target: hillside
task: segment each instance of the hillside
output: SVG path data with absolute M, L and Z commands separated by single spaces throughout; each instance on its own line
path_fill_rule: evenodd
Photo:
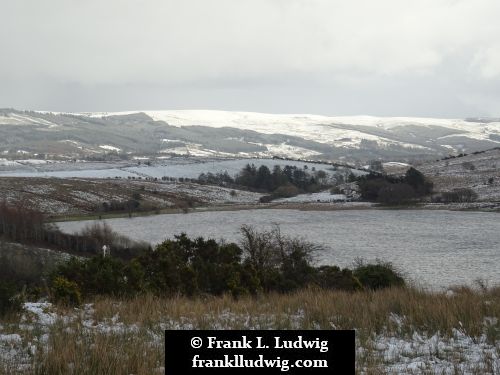
M 80 179 L 70 178 L 66 179 L 38 178 L 0 178 L 0 194 L 10 204 L 22 204 L 28 207 L 34 208 L 49 215 L 71 215 L 121 212 L 134 211 L 154 211 L 168 208 L 181 209 L 199 205 L 257 203 L 261 194 L 247 191 L 237 190 L 222 187 L 189 183 L 163 182 L 116 179 L 111 180 L 101 179 Z M 116 208 L 111 208 L 114 203 Z
M 416 167 L 430 177 L 434 183 L 434 190 L 440 192 L 463 188 L 470 188 L 478 194 L 477 200 L 486 202 L 490 201 L 500 201 L 500 149 L 498 148 L 454 158 L 424 163 Z
M 128 158 L 135 155 L 173 155 L 243 157 L 265 157 L 280 156 L 335 161 L 364 162 L 374 159 L 409 161 L 434 159 L 456 153 L 477 151 L 495 147 L 500 144 L 500 121 L 485 119 L 467 119 L 383 118 L 365 116 L 349 117 L 334 117 L 311 115 L 281 115 L 241 112 L 205 111 L 158 111 L 103 113 L 67 113 L 24 111 L 3 108 L 0 112 L 0 153 L 10 159 L 37 154 L 54 158 L 101 158 L 106 154 Z

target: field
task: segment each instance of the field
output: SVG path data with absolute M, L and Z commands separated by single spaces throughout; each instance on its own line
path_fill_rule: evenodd
M 393 249 L 401 261 L 393 262 L 398 266 L 409 262 L 411 268 L 421 273 L 427 268 L 401 251 L 416 243 L 428 250 L 436 249 L 428 268 L 446 276 L 444 269 L 457 278 L 445 283 L 448 288 L 431 291 L 416 287 L 352 293 L 310 289 L 290 294 L 273 294 L 237 299 L 227 296 L 174 297 L 170 298 L 141 295 L 132 299 L 101 297 L 87 300 L 80 308 L 70 308 L 35 299 L 24 304 L 21 312 L 7 316 L 0 321 L 0 374 L 160 374 L 164 373 L 163 332 L 167 329 L 357 329 L 357 374 L 494 375 L 500 373 L 500 291 L 494 282 L 474 287 L 449 287 L 458 280 L 463 283 L 488 274 L 467 257 L 482 260 L 489 270 L 495 266 L 495 260 L 489 260 L 474 247 L 496 240 L 496 231 L 480 239 L 472 247 L 468 241 L 476 241 L 470 230 L 480 237 L 485 229 L 485 219 L 493 223 L 496 213 L 467 213 L 477 215 L 477 227 L 468 226 L 465 214 L 443 212 L 445 225 L 466 239 L 460 246 L 444 246 L 447 238 L 429 218 L 439 216 L 426 211 L 424 220 L 416 219 L 405 226 L 401 218 L 405 211 L 338 211 L 338 221 L 327 220 L 319 232 L 348 238 L 347 234 L 354 236 L 343 252 L 351 263 L 354 259 L 353 247 L 366 242 L 366 255 L 372 249 L 376 232 L 391 241 L 382 251 L 386 259 Z M 200 172 L 228 171 L 233 175 L 245 161 L 191 162 L 186 159 L 181 162 L 147 165 L 83 163 L 21 163 L 23 177 L 5 177 L 20 165 L 3 164 L 4 177 L 0 178 L 0 194 L 8 203 L 37 209 L 57 220 L 63 218 L 93 218 L 132 215 L 127 209 L 112 211 L 104 209 L 114 202 L 138 202 L 133 215 L 258 208 L 290 208 L 317 211 L 372 207 L 372 202 L 331 202 L 342 197 L 328 191 L 279 200 L 267 205 L 259 203 L 260 193 L 217 186 L 203 185 L 180 179 L 197 177 Z M 497 210 L 500 197 L 498 170 L 499 150 L 423 164 L 416 166 L 434 181 L 436 192 L 449 191 L 457 187 L 471 188 L 478 193 L 478 202 L 452 205 L 426 204 L 424 208 L 473 208 Z M 245 223 L 274 221 L 259 218 L 269 212 L 288 220 L 283 225 L 284 231 L 294 214 L 302 218 L 322 214 L 303 211 L 258 210 L 241 212 L 168 215 L 142 218 L 153 223 L 137 226 L 138 219 L 124 219 L 154 243 L 154 236 L 164 236 L 179 225 L 190 230 L 205 228 L 195 220 L 203 214 L 211 219 L 204 222 L 219 228 L 209 230 L 211 237 L 222 237 L 223 230 L 230 231 L 236 216 L 246 216 Z M 18 264 L 25 264 L 25 274 L 37 269 L 51 268 L 57 256 L 49 250 L 27 248 L 14 244 L 2 244 L 2 253 Z M 301 223 L 293 235 L 314 234 L 318 242 L 319 234 Z M 371 222 L 386 225 L 382 230 L 374 226 L 375 234 L 369 234 L 367 220 L 371 217 Z M 382 215 L 396 216 L 394 228 L 390 229 L 388 220 L 377 219 Z M 175 221 L 152 233 L 156 225 L 167 219 Z M 411 234 L 423 223 L 428 226 L 423 234 Z M 324 243 L 333 243 L 338 250 L 340 241 L 326 237 Z M 350 224 L 345 218 L 359 215 L 358 223 Z M 409 234 L 411 238 L 395 242 L 399 234 Z M 309 219 L 309 223 L 318 227 L 318 220 Z M 414 252 L 424 259 L 425 250 Z M 134 230 L 128 228 L 126 235 L 132 235 Z M 339 256 L 330 261 L 339 264 Z M 171 176 L 178 180 L 161 180 Z
M 479 153 L 471 154 L 461 157 L 453 158 L 425 163 L 416 166 L 420 171 L 431 178 L 434 183 L 434 191 L 449 191 L 459 188 L 472 188 L 478 195 L 478 201 L 487 202 L 500 201 L 500 150 L 499 148 Z
M 430 293 L 411 288 L 355 293 L 308 290 L 289 295 L 269 295 L 256 298 L 206 297 L 194 299 L 180 298 L 164 299 L 146 295 L 129 300 L 102 298 L 89 301 L 80 309 L 71 309 L 46 303 L 27 303 L 21 316 L 11 316 L 0 324 L 0 372 L 7 374 L 97 374 L 162 374 L 164 370 L 163 343 L 164 329 L 356 329 L 357 343 L 357 374 L 451 374 L 492 375 L 500 372 L 500 289 L 479 289 L 457 288 L 441 293 Z
M 24 178 L 6 177 L 0 179 L 0 190 L 2 197 L 12 204 L 24 204 L 52 216 L 95 214 L 101 210 L 103 202 L 119 201 L 124 202 L 133 198 L 134 193 L 139 194 L 140 211 L 151 211 L 169 208 L 180 208 L 198 205 L 257 203 L 261 194 L 238 190 L 232 193 L 232 189 L 220 187 L 190 183 L 160 182 L 141 180 L 113 179 L 86 179 Z

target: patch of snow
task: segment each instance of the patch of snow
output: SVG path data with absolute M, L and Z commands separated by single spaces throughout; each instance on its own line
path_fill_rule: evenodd
M 109 145 L 100 145 L 99 147 L 103 149 L 113 151 L 117 151 L 117 152 L 121 151 L 121 149 L 117 147 Z
M 10 160 L 4 158 L 0 158 L 0 166 L 18 166 L 21 164 L 16 161 Z
M 165 143 L 176 142 L 184 143 L 183 141 L 175 139 L 162 139 L 161 141 Z
M 296 203 L 319 202 L 333 202 L 346 201 L 347 197 L 343 194 L 332 194 L 328 191 L 321 192 L 308 194 L 300 194 L 296 196 L 287 198 L 282 198 L 274 200 L 274 202 L 281 203 L 287 202 L 288 203 Z
M 263 154 L 268 155 L 272 155 L 286 157 L 306 158 L 317 155 L 320 155 L 321 153 L 316 151 L 305 148 L 289 145 L 284 143 L 278 145 L 272 144 L 267 144 L 263 145 L 269 150 Z
M 398 166 L 403 167 L 409 167 L 410 165 L 410 164 L 399 162 L 387 162 L 383 163 L 383 166 L 386 167 Z
M 52 304 L 47 302 L 39 302 L 35 303 L 31 302 L 23 303 L 23 308 L 26 312 L 31 313 L 34 317 L 36 323 L 46 326 L 52 325 L 56 322 L 57 318 L 57 314 L 50 312 Z
M 18 344 L 22 342 L 22 339 L 20 335 L 18 334 L 0 334 L 0 343 L 5 343 Z

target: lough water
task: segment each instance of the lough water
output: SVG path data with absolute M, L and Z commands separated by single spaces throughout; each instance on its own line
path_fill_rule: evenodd
M 283 233 L 300 237 L 323 246 L 324 250 L 317 257 L 319 263 L 351 266 L 354 260 L 359 257 L 369 261 L 377 259 L 392 262 L 412 280 L 421 286 L 439 288 L 460 284 L 471 284 L 478 279 L 486 281 L 489 285 L 500 284 L 500 213 L 415 210 L 359 210 L 337 211 L 305 211 L 281 209 L 224 211 L 161 215 L 145 217 L 105 220 L 114 230 L 133 239 L 156 243 L 185 231 L 190 236 L 201 236 L 239 242 L 239 228 L 244 224 L 270 229 L 273 224 L 279 224 Z M 68 233 L 82 229 L 89 221 L 59 223 L 60 228 Z

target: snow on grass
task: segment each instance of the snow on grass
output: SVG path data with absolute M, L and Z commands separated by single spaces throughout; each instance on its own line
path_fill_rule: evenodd
M 117 147 L 109 145 L 100 145 L 99 147 L 106 150 L 119 152 L 120 150 L 121 152 L 121 149 Z
M 392 166 L 401 167 L 410 167 L 410 165 L 406 163 L 398 162 L 384 162 L 386 163 L 382 163 L 384 167 L 394 167 Z
M 311 172 L 313 166 L 316 171 L 323 170 L 328 173 L 335 173 L 333 165 L 325 164 L 313 163 L 275 159 L 236 159 L 224 160 L 216 159 L 194 162 L 187 159 L 183 161 L 176 161 L 160 163 L 156 165 L 148 166 L 141 166 L 124 168 L 123 170 L 129 172 L 147 176 L 160 178 L 164 176 L 180 178 L 180 177 L 189 178 L 196 178 L 202 173 L 221 173 L 226 172 L 233 177 L 243 169 L 246 164 L 253 164 L 257 167 L 264 165 L 271 169 L 276 165 L 283 167 L 287 165 L 294 166 L 303 170 L 306 165 Z M 351 171 L 356 174 L 363 174 L 364 172 L 356 170 Z
M 281 203 L 281 202 L 294 203 L 322 202 L 332 202 L 345 201 L 347 197 L 343 194 L 331 194 L 328 190 L 322 192 L 306 194 L 300 194 L 296 196 L 287 198 L 282 198 L 274 200 L 274 202 Z
M 232 311 L 226 308 L 216 312 L 207 312 L 203 316 L 195 318 L 184 316 L 176 317 L 163 316 L 154 321 L 143 322 L 121 321 L 119 312 L 113 312 L 111 316 L 97 316 L 93 304 L 85 304 L 82 308 L 66 309 L 63 316 L 52 304 L 45 302 L 23 304 L 22 324 L 9 326 L 0 326 L 0 371 L 2 366 L 28 372 L 32 369 L 37 351 L 47 352 L 51 335 L 72 333 L 75 340 L 96 335 L 134 337 L 138 340 L 146 340 L 151 348 L 163 350 L 164 337 L 163 331 L 167 329 L 184 330 L 209 329 L 275 329 L 284 325 L 289 329 L 302 329 L 306 327 L 321 329 L 321 324 L 315 321 L 301 308 L 284 313 L 252 314 Z M 358 363 L 373 363 L 371 369 L 376 368 L 386 374 L 457 374 L 472 375 L 478 374 L 491 375 L 498 374 L 500 370 L 500 342 L 494 344 L 487 340 L 486 336 L 473 337 L 458 329 L 454 329 L 451 335 L 443 335 L 438 332 L 431 334 L 414 330 L 410 335 L 391 332 L 370 335 L 366 340 L 361 341 L 358 333 L 356 343 L 358 370 L 360 374 L 374 373 Z M 402 330 L 405 323 L 405 317 L 392 313 L 386 318 Z M 330 328 L 336 329 L 335 318 L 331 318 Z
M 46 126 L 49 128 L 53 128 L 58 126 L 58 125 L 49 121 L 40 118 L 27 115 L 23 115 L 15 113 L 10 113 L 6 116 L 0 116 L 0 125 L 30 125 L 34 124 Z
M 268 151 L 263 154 L 268 154 L 284 157 L 290 156 L 292 155 L 298 158 L 306 158 L 322 154 L 319 152 L 296 146 L 292 146 L 284 143 L 278 145 L 272 144 L 264 144 Z
M 29 303 L 24 303 L 23 308 L 26 312 L 34 318 L 36 323 L 43 326 L 49 326 L 54 324 L 57 320 L 57 316 L 55 313 L 48 311 L 52 308 L 52 304 L 45 302 L 40 302 L 36 303 L 28 302 Z M 26 321 L 28 319 L 26 315 L 23 315 L 22 321 Z
M 157 178 L 165 177 L 184 178 L 196 178 L 202 173 L 221 173 L 225 172 L 234 177 L 247 164 L 253 164 L 258 167 L 264 165 L 271 169 L 276 165 L 283 167 L 288 165 L 303 169 L 307 166 L 311 173 L 313 166 L 316 171 L 322 170 L 330 174 L 336 173 L 336 168 L 329 164 L 263 158 L 259 159 L 255 158 L 228 159 L 212 158 L 218 152 L 202 150 L 194 151 L 190 148 L 189 152 L 191 156 L 199 156 L 199 158 L 186 158 L 164 159 L 150 165 L 133 166 L 114 163 L 104 163 L 97 168 L 97 164 L 77 163 L 58 163 L 53 165 L 58 167 L 52 170 L 41 165 L 34 165 L 37 171 L 30 170 L 12 169 L 1 171 L 0 176 L 17 177 L 95 178 L 112 178 L 116 177 L 125 178 L 139 176 Z M 354 169 L 350 170 L 356 175 L 364 174 L 365 172 Z M 21 165 L 9 164 L 14 167 Z M 0 165 L 4 159 L 0 159 Z
M 9 177 L 43 177 L 66 178 L 110 178 L 119 177 L 124 178 L 131 177 L 136 175 L 125 170 L 114 168 L 107 169 L 68 170 L 50 171 L 40 171 L 36 172 L 12 171 L 0 172 L 0 176 Z M 68 167 L 72 168 L 69 164 Z
M 21 164 L 17 161 L 9 160 L 4 158 L 0 158 L 0 166 L 18 166 Z
M 435 334 L 431 336 L 414 332 L 411 338 L 402 338 L 389 335 L 378 335 L 370 342 L 375 350 L 375 356 L 385 364 L 385 370 L 387 374 L 447 374 L 452 375 L 457 373 L 462 374 L 497 374 L 500 370 L 500 358 L 499 354 L 500 345 L 494 346 L 488 343 L 484 335 L 478 338 L 473 338 L 455 329 L 452 337 L 446 338 L 439 334 Z M 366 349 L 359 346 L 357 355 L 363 355 Z M 456 357 L 461 358 L 458 362 Z M 490 367 L 494 372 L 489 371 Z
M 257 203 L 262 194 L 243 190 L 239 190 L 210 185 L 202 185 L 190 183 L 163 183 L 154 186 L 160 192 L 166 192 L 176 194 L 185 194 L 199 199 L 204 202 L 215 204 L 228 203 L 239 203 L 243 204 L 248 203 Z
M 386 130 L 401 126 L 412 125 L 424 127 L 437 126 L 450 128 L 454 130 L 463 131 L 462 135 L 479 140 L 490 140 L 489 134 L 500 134 L 500 123 L 490 123 L 472 122 L 459 119 L 447 119 L 400 117 L 346 116 L 339 117 L 304 114 L 270 114 L 247 112 L 234 112 L 203 110 L 177 110 L 173 111 L 143 111 L 156 121 L 164 121 L 173 126 L 189 126 L 198 125 L 214 127 L 221 127 L 228 126 L 270 134 L 277 133 L 302 136 L 306 139 L 313 140 L 323 143 L 334 143 L 333 139 L 344 138 L 350 138 L 355 142 L 359 139 L 369 139 L 378 140 L 382 139 L 360 131 L 340 129 L 334 125 L 357 125 L 374 127 Z M 409 147 L 417 147 L 412 144 L 405 144 Z

